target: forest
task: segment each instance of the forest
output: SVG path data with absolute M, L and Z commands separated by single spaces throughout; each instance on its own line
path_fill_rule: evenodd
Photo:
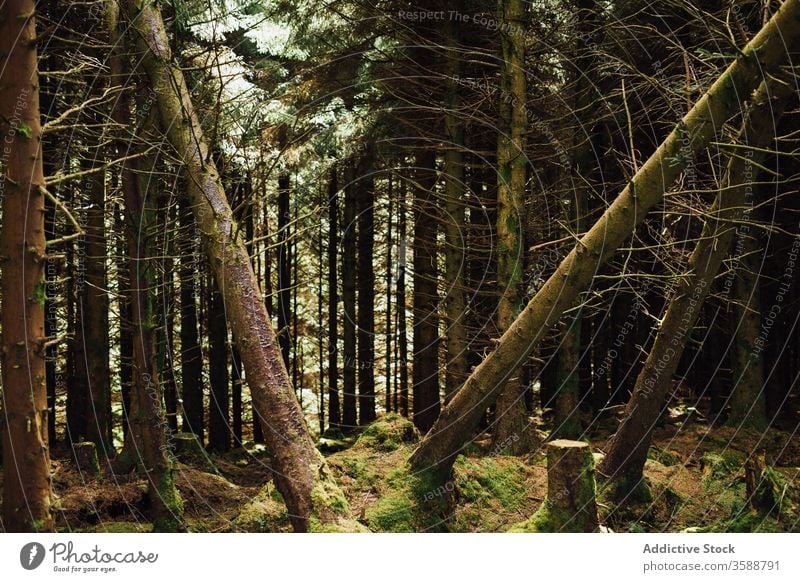
M 413 0 L 0 0 L 0 395 L 2 532 L 784 532 L 800 531 L 800 68 L 800 0 Z

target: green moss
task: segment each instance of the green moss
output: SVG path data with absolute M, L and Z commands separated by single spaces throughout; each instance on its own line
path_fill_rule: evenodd
M 652 445 L 648 451 L 648 458 L 657 462 L 667 467 L 674 466 L 680 463 L 678 456 L 665 449 L 660 448 Z
M 729 450 L 721 454 L 710 452 L 704 454 L 701 460 L 701 465 L 703 468 L 703 484 L 706 485 L 719 480 L 730 476 L 734 473 L 740 471 L 743 467 L 745 459 L 745 454 L 733 450 Z
M 620 477 L 606 482 L 600 486 L 599 495 L 602 499 L 610 502 L 614 504 L 623 502 L 627 504 L 634 504 L 651 503 L 653 500 L 653 495 L 646 478 L 631 478 Z
M 356 521 L 349 519 L 341 519 L 331 522 L 321 522 L 315 518 L 311 518 L 309 530 L 312 533 L 368 533 L 369 529 Z
M 340 465 L 344 473 L 355 480 L 359 487 L 364 488 L 371 488 L 375 486 L 379 478 L 377 474 L 371 468 L 368 460 L 357 456 L 350 456 L 342 459 Z
M 275 489 L 271 484 L 262 489 L 253 500 L 245 505 L 233 522 L 234 529 L 250 532 L 255 532 L 259 533 L 288 531 L 290 527 L 287 511 L 282 501 L 275 501 L 274 496 Z
M 569 533 L 581 533 L 582 529 L 577 529 L 573 526 L 578 523 L 570 513 L 545 501 L 539 509 L 526 521 L 513 525 L 509 530 L 510 533 L 554 533 L 558 532 Z
M 97 525 L 86 528 L 74 530 L 75 532 L 82 533 L 143 533 L 147 531 L 147 528 L 145 524 L 134 522 L 118 521 L 109 521 L 107 522 L 102 522 Z
M 415 502 L 406 490 L 382 496 L 378 501 L 366 511 L 365 516 L 371 529 L 384 532 L 415 532 Z
M 325 478 L 318 479 L 311 492 L 312 501 L 315 509 L 315 513 L 325 512 L 326 510 L 335 514 L 343 514 L 349 511 L 349 504 L 341 489 L 332 480 Z
M 712 533 L 716 532 L 729 533 L 770 533 L 787 532 L 786 527 L 781 525 L 775 518 L 749 511 L 743 511 L 736 515 L 730 519 L 722 520 L 709 527 L 707 531 Z
M 173 477 L 173 471 L 171 467 L 162 472 L 155 482 L 156 494 L 160 503 L 165 507 L 154 517 L 153 524 L 153 532 L 176 532 L 185 530 L 185 525 L 183 520 L 184 512 L 184 508 L 182 499 L 175 485 Z
M 524 473 L 517 459 L 510 457 L 472 458 L 460 456 L 454 466 L 455 482 L 460 498 L 468 502 L 477 502 L 495 499 L 506 509 L 515 509 L 519 507 L 525 498 L 527 490 Z
M 403 445 L 415 442 L 419 439 L 419 434 L 413 424 L 407 419 L 395 413 L 390 413 L 369 425 L 359 437 L 356 442 L 356 446 L 370 448 L 382 451 L 395 451 Z

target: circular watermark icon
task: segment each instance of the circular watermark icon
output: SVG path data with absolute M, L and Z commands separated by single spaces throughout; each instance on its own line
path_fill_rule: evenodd
M 23 568 L 27 570 L 33 570 L 39 567 L 42 563 L 45 557 L 46 552 L 44 546 L 37 542 L 30 542 L 23 546 L 20 552 L 20 562 Z

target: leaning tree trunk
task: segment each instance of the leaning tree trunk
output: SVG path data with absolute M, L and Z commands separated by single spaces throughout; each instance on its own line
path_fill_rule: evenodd
M 761 84 L 753 99 L 753 104 L 745 119 L 739 138 L 745 150 L 745 155 L 731 154 L 722 188 L 709 212 L 712 219 L 708 221 L 689 260 L 688 273 L 682 277 L 662 319 L 654 344 L 637 379 L 633 393 L 627 405 L 624 419 L 610 443 L 607 455 L 599 467 L 599 472 L 605 477 L 634 488 L 640 481 L 651 439 L 651 432 L 660 416 L 672 380 L 693 327 L 720 267 L 731 246 L 735 230 L 734 223 L 741 218 L 748 189 L 752 188 L 753 167 L 758 166 L 764 156 L 763 150 L 774 137 L 775 125 L 793 91 L 793 86 L 775 79 Z
M 294 395 L 244 242 L 233 235 L 239 232 L 203 135 L 182 70 L 174 65 L 162 18 L 153 0 L 128 1 L 124 4 L 132 22 L 131 33 L 142 54 L 138 55 L 154 89 L 162 119 L 169 140 L 182 160 L 189 178 L 188 197 L 219 287 L 224 296 L 229 325 L 235 338 L 245 372 L 262 424 L 265 439 L 271 451 L 276 484 L 285 501 L 295 531 L 308 531 L 312 515 L 324 523 L 331 522 L 344 512 L 347 504 L 310 435 L 301 409 Z
M 3 447 L 3 525 L 7 532 L 53 531 L 54 526 L 51 510 L 52 494 L 47 432 L 47 398 L 46 394 L 44 316 L 45 282 L 44 178 L 42 160 L 35 20 L 35 4 L 33 0 L 6 0 L 0 11 L 0 52 L 4 55 L 0 83 L 0 113 L 2 121 L 4 172 L 0 177 L 0 194 L 3 206 L 3 226 L 0 238 L 0 265 L 2 269 L 2 335 L 0 357 L 2 372 L 4 429 L 2 433 Z
M 800 0 L 787 0 L 764 27 L 689 112 L 641 168 L 605 212 L 563 261 L 501 338 L 496 349 L 476 368 L 468 380 L 442 412 L 437 422 L 412 455 L 413 466 L 418 470 L 437 467 L 440 475 L 447 475 L 456 456 L 479 422 L 485 407 L 493 403 L 513 371 L 513 366 L 532 352 L 551 327 L 576 300 L 580 292 L 588 288 L 597 269 L 608 260 L 654 206 L 663 200 L 664 192 L 678 177 L 693 154 L 703 149 L 739 106 L 740 96 L 747 95 L 756 87 L 763 75 L 773 72 L 785 58 L 789 43 L 794 44 L 800 37 Z
M 508 25 L 508 30 L 502 33 L 503 64 L 501 74 L 500 130 L 497 146 L 498 179 L 497 183 L 498 199 L 496 224 L 498 247 L 498 285 L 502 293 L 498 303 L 497 316 L 497 328 L 502 332 L 508 330 L 523 308 L 523 247 L 522 218 L 526 177 L 525 135 L 527 130 L 526 83 L 524 64 L 525 40 L 517 31 L 526 29 L 525 10 L 522 0 L 498 0 L 498 12 L 501 22 Z M 524 397 L 526 387 L 522 381 L 524 358 L 509 362 L 511 369 L 504 379 L 504 385 L 497 395 L 494 441 L 496 447 L 509 447 L 515 454 L 525 449 L 528 440 L 526 407 Z

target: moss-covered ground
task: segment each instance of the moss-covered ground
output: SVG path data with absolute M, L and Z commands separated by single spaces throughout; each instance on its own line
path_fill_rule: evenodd
M 346 508 L 348 518 L 334 528 L 338 531 L 407 532 L 487 532 L 522 531 L 546 513 L 547 472 L 543 444 L 519 458 L 496 453 L 487 434 L 473 442 L 455 462 L 452 477 L 444 483 L 433 482 L 428 474 L 412 474 L 406 461 L 420 436 L 410 422 L 396 415 L 385 416 L 356 435 L 328 434 L 319 445 L 345 497 L 328 500 Z M 598 502 L 601 530 L 618 532 L 705 531 L 767 532 L 800 530 L 800 438 L 787 432 L 749 433 L 697 424 L 665 425 L 657 429 L 646 467 L 643 494 L 629 497 L 620 504 L 618 495 L 598 483 Z M 183 499 L 190 531 L 205 532 L 228 531 L 278 532 L 291 531 L 283 500 L 271 481 L 269 452 L 261 445 L 249 445 L 222 455 L 211 455 L 215 472 L 209 471 L 205 461 L 194 466 L 179 463 L 174 477 Z M 57 522 L 61 531 L 137 532 L 151 529 L 145 480 L 135 474 L 115 475 L 101 458 L 101 476 L 81 474 L 69 459 L 56 453 L 53 457 L 53 481 L 56 492 Z M 744 465 L 751 455 L 762 450 L 780 452 L 766 457 L 766 468 L 760 478 L 759 495 L 772 504 L 757 510 L 748 499 Z M 588 438 L 598 459 L 608 433 Z M 312 531 L 327 531 L 330 527 L 312 523 Z

